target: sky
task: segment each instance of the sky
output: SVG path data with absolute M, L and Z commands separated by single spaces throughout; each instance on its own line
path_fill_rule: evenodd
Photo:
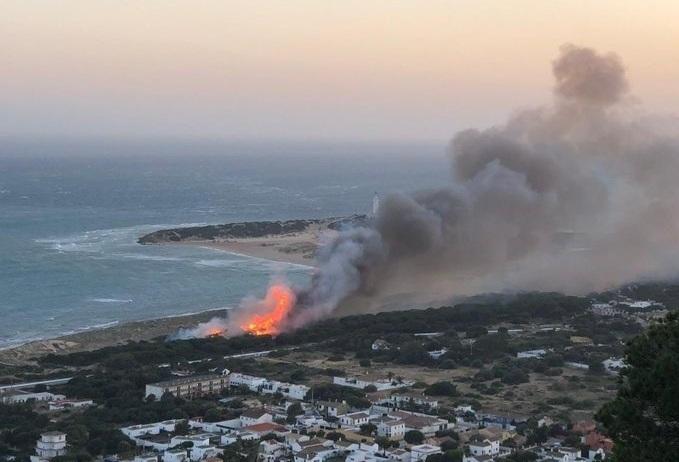
M 456 0 L 241 0 L 2 0 L 0 7 L 0 136 L 165 136 L 241 139 L 445 141 L 460 129 L 498 124 L 514 111 L 543 103 L 551 99 L 551 64 L 562 44 L 569 43 L 618 53 L 626 65 L 635 103 L 648 112 L 670 114 L 679 106 L 679 3 L 675 0 L 568 0 Z

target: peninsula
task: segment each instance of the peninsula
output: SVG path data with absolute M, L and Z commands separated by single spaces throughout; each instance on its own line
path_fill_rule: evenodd
M 347 217 L 338 217 L 276 221 L 243 222 L 159 230 L 140 237 L 137 242 L 142 245 L 157 244 L 179 244 L 198 245 L 228 252 L 276 261 L 307 265 L 312 266 L 320 235 L 324 233 L 332 233 L 345 226 L 367 224 L 370 219 L 367 215 L 354 215 Z

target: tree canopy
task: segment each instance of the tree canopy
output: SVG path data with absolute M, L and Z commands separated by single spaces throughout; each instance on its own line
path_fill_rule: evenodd
M 621 371 L 619 388 L 616 398 L 605 405 L 597 414 L 597 419 L 603 424 L 615 443 L 614 456 L 617 462 L 646 460 L 663 461 L 679 461 L 679 379 L 679 314 L 672 313 L 661 322 L 652 326 L 644 333 L 635 338 L 627 347 L 625 357 L 626 368 Z

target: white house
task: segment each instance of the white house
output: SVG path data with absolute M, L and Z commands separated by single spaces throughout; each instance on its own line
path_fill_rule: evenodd
M 205 422 L 201 419 L 197 419 L 195 420 L 191 419 L 188 421 L 189 425 L 192 429 L 197 429 L 201 430 L 205 432 L 222 434 L 231 432 L 234 429 L 241 428 L 241 422 L 240 418 L 236 418 L 217 422 Z
M 213 458 L 218 456 L 218 454 L 222 454 L 224 450 L 211 445 L 206 446 L 195 446 L 190 449 L 190 460 L 195 462 L 207 459 L 208 458 Z
M 401 388 L 408 387 L 414 384 L 414 381 L 390 379 L 364 380 L 353 377 L 343 377 L 335 376 L 333 379 L 333 383 L 337 385 L 350 387 L 353 388 L 364 389 L 368 386 L 374 386 L 378 392 L 379 391 Z
M 463 414 L 468 413 L 475 413 L 475 412 L 472 405 L 462 404 L 464 405 L 460 405 L 455 408 L 455 412 Z
M 228 446 L 238 441 L 239 437 L 236 433 L 230 433 L 228 434 L 222 434 L 220 438 L 220 445 L 223 446 Z
M 366 443 L 360 443 L 358 444 L 354 444 L 348 447 L 349 452 L 346 457 L 345 462 L 387 462 L 387 459 L 381 453 L 379 446 L 376 444 L 370 445 Z
M 341 451 L 333 447 L 314 446 L 306 448 L 299 452 L 294 454 L 294 462 L 323 462 L 332 457 L 339 455 Z
M 169 449 L 164 451 L 162 457 L 164 462 L 185 462 L 189 460 L 186 450 L 177 448 L 175 449 Z
M 294 462 L 322 462 L 329 458 L 340 454 L 342 451 L 336 448 L 332 441 L 319 438 L 308 439 L 310 438 L 298 438 L 290 440 L 288 444 L 294 455 Z
M 411 452 L 407 450 L 399 448 L 393 448 L 385 452 L 389 460 L 397 462 L 411 462 Z
M 525 359 L 532 358 L 539 359 L 545 356 L 547 352 L 545 349 L 537 349 L 535 350 L 530 350 L 519 352 L 516 355 L 518 359 Z
M 39 392 L 31 393 L 19 391 L 15 391 L 0 395 L 1 402 L 7 404 L 25 403 L 30 401 L 41 402 L 50 402 L 56 400 L 62 400 L 66 398 L 64 395 L 54 394 L 47 392 Z
M 135 425 L 121 428 L 121 432 L 132 439 L 145 435 L 158 435 L 161 431 L 168 432 L 174 432 L 176 424 L 182 420 L 178 419 L 175 419 L 156 423 Z
M 255 392 L 259 392 L 260 388 L 268 381 L 264 378 L 258 377 L 237 373 L 231 373 L 228 377 L 229 382 L 229 386 L 233 388 L 241 386 L 245 386 L 251 391 Z
M 362 412 L 355 412 L 340 416 L 340 421 L 342 425 L 349 427 L 354 427 L 356 428 L 369 422 L 369 414 Z
M 625 359 L 611 357 L 603 361 L 603 364 L 606 371 L 612 374 L 618 374 L 620 370 L 626 366 L 624 360 Z
M 445 348 L 439 349 L 441 350 L 428 351 L 429 356 L 433 359 L 438 359 L 444 355 L 448 350 Z
M 259 445 L 259 457 L 260 461 L 265 462 L 276 462 L 284 459 L 288 451 L 286 445 L 275 440 L 271 440 L 269 441 L 261 441 Z
M 404 423 L 405 431 L 418 430 L 426 436 L 433 436 L 436 432 L 448 429 L 449 423 L 447 420 L 437 417 L 418 413 L 403 411 L 393 411 L 388 414 L 389 418 L 397 419 Z
M 302 428 L 306 430 L 315 432 L 321 430 L 321 429 L 330 427 L 330 423 L 322 417 L 315 415 L 300 415 L 296 417 L 296 423 L 297 427 Z
M 474 456 L 494 456 L 500 454 L 500 447 L 499 440 L 493 439 L 485 439 L 480 442 L 469 442 L 469 449 L 470 453 Z
M 193 443 L 193 447 L 206 446 L 210 446 L 210 438 L 215 436 L 211 434 L 196 434 L 194 435 L 181 435 L 173 436 L 170 441 L 170 447 L 175 447 L 181 445 L 182 443 L 189 442 Z
M 58 431 L 52 431 L 50 432 L 42 433 L 40 438 L 36 444 L 36 452 L 37 456 L 31 456 L 31 462 L 38 462 L 48 460 L 58 456 L 62 456 L 66 454 L 66 434 Z
M 404 438 L 405 432 L 405 424 L 402 420 L 387 417 L 381 419 L 377 421 L 377 436 L 384 437 L 393 440 L 400 440 Z
M 399 393 L 391 395 L 389 399 L 394 407 L 399 407 L 407 404 L 420 406 L 427 407 L 433 409 L 438 408 L 438 402 L 436 399 L 430 398 L 423 394 L 419 393 L 412 393 L 406 392 L 404 393 Z
M 150 453 L 152 454 L 146 454 L 136 455 L 133 460 L 133 462 L 158 462 L 158 454 L 154 454 Z
M 299 400 L 303 400 L 310 389 L 308 386 L 288 383 L 270 380 L 265 380 L 259 387 L 261 393 L 270 394 L 279 393 L 288 398 Z
M 413 462 L 425 461 L 428 456 L 436 454 L 441 454 L 442 452 L 440 447 L 427 444 L 423 444 L 421 445 L 416 445 L 411 447 L 411 456 L 410 461 Z
M 241 426 L 244 427 L 262 423 L 269 423 L 273 421 L 273 415 L 269 413 L 269 412 L 262 408 L 253 408 L 247 410 L 240 416 Z

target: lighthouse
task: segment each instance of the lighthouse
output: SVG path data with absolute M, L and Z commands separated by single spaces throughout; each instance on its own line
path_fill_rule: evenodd
M 379 203 L 380 201 L 379 196 L 377 192 L 375 192 L 372 203 L 372 213 L 373 217 L 376 217 L 379 209 Z

